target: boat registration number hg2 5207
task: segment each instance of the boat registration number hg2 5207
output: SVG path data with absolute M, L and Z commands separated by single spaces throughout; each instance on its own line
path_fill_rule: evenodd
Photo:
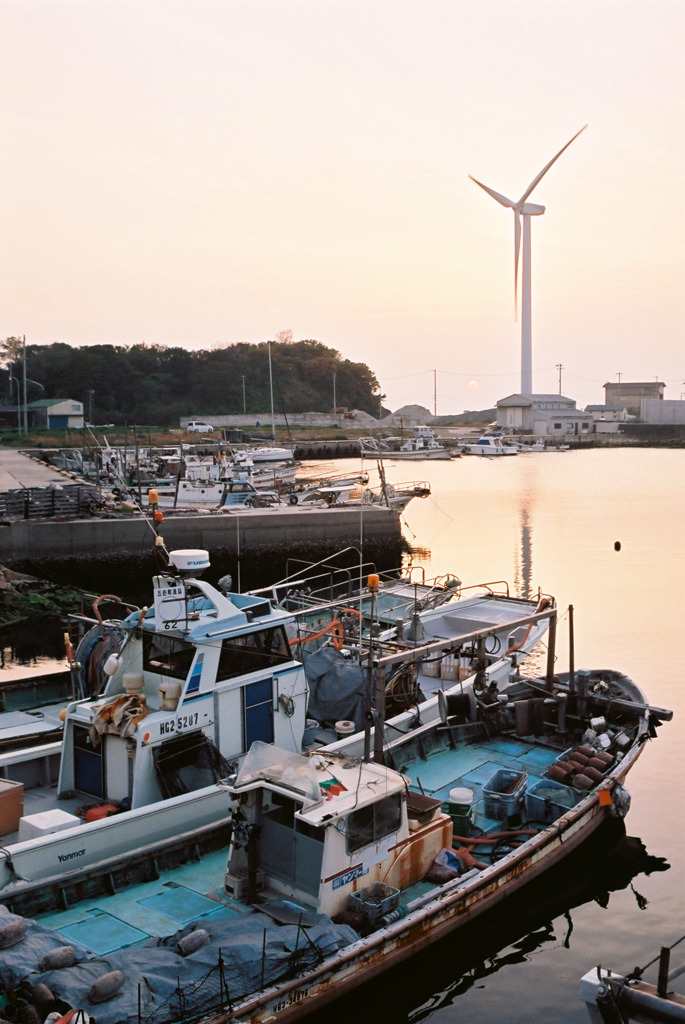
M 195 712 L 187 715 L 179 716 L 177 719 L 160 722 L 160 735 L 164 735 L 181 732 L 198 724 L 199 718 L 199 713 Z

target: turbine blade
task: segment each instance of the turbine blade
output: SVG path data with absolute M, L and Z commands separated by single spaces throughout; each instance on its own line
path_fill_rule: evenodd
M 544 176 L 556 161 L 571 144 L 587 127 L 587 124 L 575 134 L 549 162 L 530 184 L 519 200 L 519 205 L 523 203 L 527 199 Z
M 490 188 L 479 181 L 472 176 L 469 175 L 470 179 L 480 187 L 500 204 L 508 208 L 514 208 L 516 204 L 511 200 Z
M 521 225 L 520 214 L 515 209 L 514 213 L 515 221 L 515 317 L 518 322 L 518 273 L 521 237 Z

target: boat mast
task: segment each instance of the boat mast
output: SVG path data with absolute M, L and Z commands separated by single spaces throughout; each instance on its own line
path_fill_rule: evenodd
M 271 414 L 272 438 L 275 443 L 275 428 L 274 411 L 273 388 L 272 366 L 271 355 L 271 343 L 269 340 L 267 344 L 268 348 L 269 374 L 270 382 L 270 392 Z

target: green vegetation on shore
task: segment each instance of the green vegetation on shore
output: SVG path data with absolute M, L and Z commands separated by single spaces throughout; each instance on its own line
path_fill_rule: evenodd
M 262 414 L 271 407 L 271 381 L 273 385 L 274 410 L 285 415 L 303 412 L 330 412 L 334 406 L 359 409 L 377 416 L 381 397 L 378 381 L 367 365 L 342 358 L 339 352 L 315 340 L 293 342 L 286 336 L 276 342 L 252 344 L 243 343 L 196 351 L 142 343 L 130 346 L 96 345 L 77 348 L 58 342 L 46 346 L 26 345 L 27 401 L 48 398 L 70 398 L 83 401 L 87 420 L 92 412 L 93 422 L 121 425 L 128 423 L 154 423 L 164 427 L 178 424 L 181 417 L 247 413 Z M 10 337 L 3 342 L 5 369 L 0 372 L 0 394 L 7 396 L 8 404 L 16 403 L 18 383 L 22 379 L 24 350 Z M 271 380 L 269 372 L 269 355 L 272 368 Z

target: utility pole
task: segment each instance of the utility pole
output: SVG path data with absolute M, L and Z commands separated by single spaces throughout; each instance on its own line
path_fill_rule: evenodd
M 437 416 L 437 381 L 436 372 L 435 368 L 433 371 L 434 381 L 434 418 L 438 417 Z
M 23 395 L 24 417 L 24 433 L 28 436 L 27 405 L 27 387 L 26 364 L 26 339 L 24 334 L 22 339 L 23 351 Z
M 334 370 L 333 375 L 333 413 L 335 416 L 337 406 L 336 393 L 336 373 Z
M 558 371 L 558 392 L 560 396 L 562 393 L 562 376 L 563 364 L 555 364 Z
M 246 414 L 246 402 L 245 379 L 245 375 L 241 375 L 242 383 L 243 407 L 244 414 Z

